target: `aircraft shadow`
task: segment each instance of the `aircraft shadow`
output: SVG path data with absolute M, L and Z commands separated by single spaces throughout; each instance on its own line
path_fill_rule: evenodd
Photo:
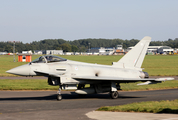
M 56 99 L 56 94 L 48 96 L 32 97 L 19 97 L 5 98 L 0 98 L 0 101 L 20 101 L 33 100 L 52 100 Z
M 78 100 L 83 99 L 111 99 L 109 94 L 96 94 L 82 95 L 82 96 L 72 92 L 71 94 L 62 94 L 62 98 L 65 99 L 72 99 L 70 100 L 75 99 L 80 99 Z M 37 101 L 44 100 L 56 100 L 56 98 L 57 94 L 53 94 L 48 96 L 32 97 L 20 97 L 4 98 L 0 98 L 0 101 L 19 101 L 34 100 L 39 100 Z M 137 98 L 141 98 L 141 97 L 125 96 L 119 96 L 118 100 L 119 99 L 130 99 Z
M 106 94 L 107 93 L 101 94 L 93 94 L 83 95 L 79 95 L 74 92 L 71 92 L 71 94 L 70 98 L 69 97 L 66 93 L 66 97 L 64 93 L 64 95 L 62 94 L 63 95 L 63 99 L 92 99 L 94 98 L 99 99 L 111 99 L 109 94 L 108 93 Z M 123 96 L 121 95 L 117 98 L 120 99 L 135 98 L 142 98 L 140 97 L 127 96 Z
M 156 113 L 158 114 L 165 113 L 174 114 L 178 114 L 178 109 L 175 109 L 165 108 L 160 111 Z

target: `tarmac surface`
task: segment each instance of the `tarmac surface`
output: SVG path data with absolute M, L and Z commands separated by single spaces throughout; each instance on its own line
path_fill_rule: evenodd
M 164 90 L 142 91 L 138 91 L 124 92 L 120 91 L 120 98 L 116 99 L 110 99 L 109 94 L 87 95 L 82 98 L 73 92 L 67 91 L 62 91 L 63 101 L 56 101 L 56 97 L 57 91 L 0 91 L 0 120 L 33 120 L 49 120 L 47 119 L 54 120 L 59 119 L 68 120 L 72 119 L 73 120 L 81 120 L 100 119 L 104 120 L 108 119 L 113 120 L 117 119 L 126 120 L 132 119 L 133 120 L 142 120 L 146 119 L 151 120 L 178 120 L 178 114 L 164 114 L 136 113 L 114 112 L 103 112 L 93 111 L 102 106 L 108 106 L 121 105 L 130 103 L 135 102 L 148 101 L 171 100 L 178 99 L 178 89 L 170 89 L 168 90 Z

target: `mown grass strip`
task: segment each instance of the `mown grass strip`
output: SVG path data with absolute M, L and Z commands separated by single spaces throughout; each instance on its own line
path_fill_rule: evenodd
M 17 80 L 1 79 L 0 82 L 0 90 L 58 90 L 59 86 L 52 86 L 48 85 L 47 80 L 43 79 L 45 80 L 41 79 L 27 79 Z
M 178 99 L 170 101 L 169 100 L 163 101 L 151 101 L 145 102 L 133 103 L 124 105 L 116 106 L 108 106 L 100 107 L 100 108 L 96 110 L 99 111 L 105 111 L 122 112 L 139 112 L 156 113 L 171 113 L 178 114 Z

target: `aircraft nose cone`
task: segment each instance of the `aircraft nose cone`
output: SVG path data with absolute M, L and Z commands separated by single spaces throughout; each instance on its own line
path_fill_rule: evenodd
M 29 64 L 25 64 L 27 65 L 24 65 L 11 69 L 5 72 L 12 74 L 25 76 L 29 76 L 30 72 L 30 68 Z

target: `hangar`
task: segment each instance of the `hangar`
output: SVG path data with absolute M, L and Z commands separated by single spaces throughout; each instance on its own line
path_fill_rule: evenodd
M 174 49 L 168 46 L 149 46 L 147 52 L 147 53 L 151 53 L 149 52 L 153 53 L 166 54 L 170 54 L 171 52 L 171 55 L 174 51 Z
M 147 54 L 173 54 L 174 50 L 174 49 L 168 46 L 149 46 L 147 50 Z M 128 51 L 132 49 L 134 47 L 130 47 L 127 49 Z

